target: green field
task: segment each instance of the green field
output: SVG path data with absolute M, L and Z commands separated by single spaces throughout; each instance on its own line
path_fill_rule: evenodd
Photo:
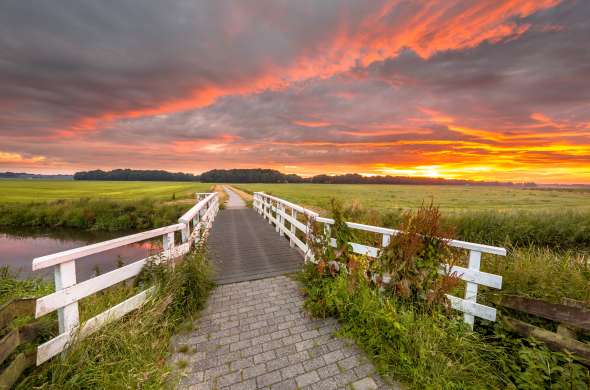
M 120 200 L 155 199 L 171 199 L 173 195 L 176 199 L 193 196 L 194 192 L 202 192 L 207 191 L 211 188 L 211 184 L 191 182 L 155 182 L 147 181 L 143 182 L 121 181 L 87 181 L 43 180 L 0 180 L 0 203 L 29 202 L 35 201 L 88 198 L 95 199 L 100 198 Z
M 504 187 L 438 186 L 416 185 L 383 185 L 297 184 L 238 184 L 237 187 L 250 192 L 261 191 L 320 210 L 329 210 L 331 197 L 342 200 L 345 206 L 359 205 L 364 208 L 387 212 L 419 207 L 423 202 L 428 203 L 432 201 L 444 211 L 479 210 L 541 210 L 590 209 L 590 191 L 578 190 L 525 189 Z

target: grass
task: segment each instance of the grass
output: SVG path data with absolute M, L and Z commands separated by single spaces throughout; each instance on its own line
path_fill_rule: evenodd
M 308 265 L 298 278 L 303 282 L 306 298 L 305 307 L 318 317 L 333 316 L 339 318 L 341 325 L 340 335 L 352 339 L 368 354 L 383 377 L 397 379 L 413 389 L 490 389 L 494 388 L 521 389 L 551 388 L 560 389 L 586 389 L 590 384 L 590 378 L 587 368 L 573 362 L 567 355 L 552 352 L 531 340 L 514 339 L 499 330 L 492 337 L 469 331 L 459 316 L 449 316 L 438 310 L 426 310 L 418 305 L 408 305 L 397 300 L 395 296 L 379 292 L 362 279 L 354 281 L 344 274 L 333 277 L 320 277 L 314 265 Z
M 401 209 L 418 208 L 421 204 L 433 201 L 443 212 L 492 210 L 499 211 L 527 210 L 532 211 L 561 210 L 565 209 L 590 210 L 590 190 L 571 191 L 543 189 L 528 189 L 488 186 L 439 186 L 417 185 L 376 185 L 304 184 L 238 184 L 234 186 L 250 192 L 261 191 L 319 210 L 329 210 L 331 197 L 343 201 L 345 207 L 359 205 L 366 209 L 378 210 L 380 213 L 395 212 Z
M 131 201 L 100 199 L 80 199 L 78 200 L 66 200 L 46 202 L 0 204 L 0 226 L 8 228 L 68 228 L 99 231 L 118 231 L 145 230 L 175 223 L 179 215 L 183 214 L 187 207 L 184 203 L 172 203 L 164 204 L 155 200 L 148 199 Z
M 445 309 L 444 305 L 432 305 L 427 299 L 427 295 L 407 299 L 401 282 L 378 289 L 367 276 L 367 272 L 381 269 L 380 265 L 363 257 L 343 255 L 337 258 L 341 268 L 346 265 L 348 272 L 336 271 L 331 267 L 327 273 L 325 262 L 331 259 L 328 251 L 314 251 L 319 264 L 308 264 L 300 275 L 306 297 L 305 306 L 313 315 L 321 317 L 332 316 L 338 318 L 342 326 L 339 334 L 355 341 L 371 357 L 380 373 L 406 383 L 409 388 L 466 389 L 506 388 L 511 389 L 587 389 L 590 385 L 590 371 L 567 353 L 553 352 L 543 344 L 531 338 L 525 339 L 516 336 L 505 329 L 502 322 L 503 310 L 499 310 L 497 323 L 478 319 L 474 333 L 465 325 L 459 312 Z M 569 298 L 590 304 L 590 263 L 587 252 L 571 250 L 556 250 L 534 246 L 510 247 L 508 257 L 485 255 L 482 260 L 482 270 L 503 276 L 502 293 L 525 295 L 556 302 Z M 358 209 L 350 208 L 344 211 L 336 209 L 332 213 L 337 221 L 351 218 L 350 212 L 358 213 Z M 499 291 L 482 287 L 477 300 L 485 305 L 489 298 L 488 294 Z M 555 326 L 519 312 L 522 319 L 540 326 Z M 333 237 L 340 237 L 350 229 L 335 223 L 332 228 Z M 412 259 L 424 269 L 428 251 Z M 404 242 L 391 241 L 396 253 L 403 253 Z M 450 290 L 452 295 L 460 296 L 465 283 L 461 283 Z M 404 276 L 406 283 L 416 279 L 415 272 Z M 395 272 L 403 275 L 407 267 Z M 404 263 L 396 259 L 396 266 Z M 588 336 L 580 335 L 583 342 Z
M 0 180 L 0 203 L 22 203 L 61 200 L 76 200 L 82 198 L 94 199 L 99 198 L 118 200 L 135 200 L 146 199 L 171 200 L 173 196 L 177 199 L 188 198 L 194 198 L 194 192 L 207 192 L 211 188 L 210 184 L 194 182 L 190 182 L 112 181 L 84 181 L 62 180 Z
M 503 280 L 501 293 L 523 295 L 557 303 L 561 302 L 564 297 L 585 302 L 590 306 L 590 255 L 584 252 L 569 250 L 559 251 L 531 246 L 519 248 L 509 248 L 507 258 L 496 256 L 486 256 L 482 262 L 482 270 L 494 274 L 501 275 Z M 483 291 L 496 292 L 498 291 L 491 289 Z
M 249 191 L 264 191 L 329 215 L 329 205 L 332 197 L 343 202 L 351 221 L 386 227 L 398 228 L 404 210 L 418 208 L 424 201 L 427 205 L 432 200 L 441 209 L 449 225 L 454 229 L 458 239 L 491 245 L 508 246 L 512 245 L 519 246 L 537 245 L 560 249 L 577 248 L 590 248 L 590 191 L 530 190 L 500 187 L 434 186 L 357 185 L 265 184 L 244 184 L 239 187 Z
M 33 388 L 48 389 L 160 389 L 169 386 L 174 379 L 174 368 L 167 363 L 167 359 L 171 352 L 169 345 L 170 337 L 203 306 L 211 286 L 211 269 L 203 253 L 199 251 L 194 251 L 185 257 L 183 261 L 174 268 L 162 265 L 147 265 L 134 286 L 122 285 L 101 294 L 96 294 L 94 299 L 81 303 L 81 317 L 86 318 L 93 313 L 101 312 L 113 305 L 113 300 L 119 300 L 131 293 L 150 285 L 157 286 L 157 293 L 141 308 L 129 314 L 123 319 L 112 323 L 69 348 L 68 352 L 33 370 L 17 384 L 16 389 L 29 389 Z
M 34 298 L 46 295 L 53 292 L 53 285 L 47 281 L 40 278 L 20 279 L 10 273 L 8 266 L 0 267 L 0 306 L 13 299 L 18 298 Z

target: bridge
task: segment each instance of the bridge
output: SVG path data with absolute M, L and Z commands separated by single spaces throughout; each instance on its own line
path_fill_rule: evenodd
M 296 283 L 289 275 L 299 270 L 305 261 L 313 261 L 305 240 L 310 219 L 324 224 L 327 230 L 334 221 L 294 203 L 263 193 L 254 193 L 252 209 L 231 188 L 225 186 L 228 199 L 223 210 L 219 212 L 219 195 L 215 193 L 197 193 L 197 203 L 181 217 L 176 224 L 34 259 L 33 270 L 54 267 L 56 292 L 36 300 L 36 318 L 58 311 L 59 335 L 39 346 L 37 350 L 37 364 L 41 364 L 65 350 L 69 344 L 138 308 L 150 297 L 151 287 L 80 324 L 77 301 L 137 275 L 150 258 L 140 260 L 115 270 L 82 282 L 76 282 L 76 261 L 86 256 L 133 243 L 162 237 L 162 251 L 156 255 L 158 261 L 170 261 L 187 253 L 196 242 L 207 242 L 208 253 L 216 271 L 215 278 L 218 286 L 213 292 L 192 333 L 175 336 L 171 342 L 177 351 L 186 345 L 195 347 L 197 351 L 180 377 L 178 388 L 203 389 L 345 389 L 378 389 L 397 388 L 397 383 L 383 380 L 363 353 L 354 345 L 333 335 L 339 326 L 334 319 L 312 319 L 303 309 L 303 298 Z M 478 285 L 501 289 L 502 277 L 480 271 L 481 253 L 506 256 L 506 249 L 451 239 L 449 245 L 467 251 L 469 260 L 467 268 L 454 266 L 440 272 L 455 272 L 466 284 L 464 298 L 447 295 L 453 308 L 464 313 L 465 322 L 472 326 L 475 316 L 494 321 L 497 314 L 494 308 L 477 303 Z M 381 247 L 388 245 L 391 237 L 400 232 L 393 229 L 347 222 L 350 228 L 372 233 L 381 237 Z M 353 252 L 373 258 L 378 256 L 380 248 L 366 244 L 350 242 Z M 172 354 L 171 362 L 184 358 L 180 354 Z

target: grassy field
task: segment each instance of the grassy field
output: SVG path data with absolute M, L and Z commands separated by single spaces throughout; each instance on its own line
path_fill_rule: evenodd
M 193 196 L 194 192 L 201 192 L 208 191 L 212 185 L 207 183 L 185 182 L 148 182 L 93 181 L 31 180 L 0 180 L 0 203 L 29 202 L 87 198 L 104 198 L 116 200 L 159 199 L 171 199 L 173 195 L 177 199 Z
M 261 191 L 281 197 L 293 202 L 303 204 L 316 209 L 326 210 L 330 208 L 330 199 L 334 197 L 343 200 L 346 207 L 357 204 L 365 208 L 386 212 L 418 207 L 424 202 L 429 203 L 431 200 L 444 211 L 483 210 L 535 210 L 590 209 L 590 191 L 572 191 L 541 189 L 524 189 L 504 187 L 435 186 L 417 185 L 361 185 L 289 184 L 240 184 L 236 187 L 249 191 Z

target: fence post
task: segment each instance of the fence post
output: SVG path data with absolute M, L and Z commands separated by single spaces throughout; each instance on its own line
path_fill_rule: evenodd
M 283 235 L 283 231 L 282 227 L 283 223 L 283 217 L 280 213 L 283 209 L 283 204 L 279 202 L 277 202 L 277 211 L 275 214 L 276 219 L 275 219 L 277 227 L 276 226 L 276 230 L 281 236 Z
M 291 208 L 291 215 L 293 220 L 291 223 L 290 231 L 292 235 L 292 236 L 296 236 L 296 227 L 293 221 L 296 221 L 297 219 L 297 211 L 293 208 Z M 294 247 L 295 243 L 293 239 L 294 238 L 290 238 L 290 247 Z
M 267 211 L 268 215 L 268 222 L 271 226 L 272 224 L 271 218 L 272 212 L 272 200 L 268 199 Z
M 54 274 L 55 290 L 57 291 L 72 286 L 76 284 L 76 273 L 75 260 L 67 262 L 54 266 Z M 77 301 L 57 310 L 58 314 L 59 332 L 60 334 L 72 331 L 76 327 L 79 325 L 79 316 L 78 303 Z
M 477 300 L 478 284 L 470 282 L 466 282 L 465 295 L 465 300 L 470 301 L 476 302 Z M 468 268 L 471 269 L 478 270 L 478 272 L 480 268 L 481 256 L 481 252 L 473 250 L 470 250 Z M 474 316 L 466 313 L 464 316 L 464 320 L 473 330 L 474 322 Z
M 384 248 L 388 246 L 390 242 L 391 236 L 392 235 L 387 234 L 383 234 L 382 241 L 382 248 Z
M 170 232 L 172 233 L 168 233 L 163 236 L 163 244 L 164 256 L 167 260 L 171 260 L 173 258 L 174 242 L 174 232 Z M 166 251 L 168 251 L 168 255 L 166 257 Z

